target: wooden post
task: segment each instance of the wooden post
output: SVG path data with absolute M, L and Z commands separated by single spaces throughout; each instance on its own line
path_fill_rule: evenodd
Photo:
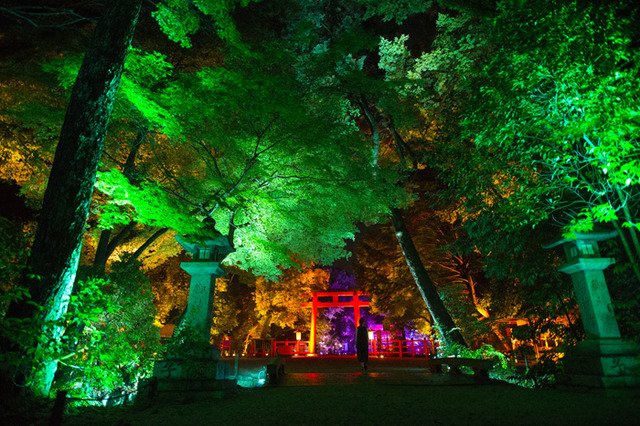
M 359 296 L 354 292 L 352 299 L 354 311 L 355 323 L 355 325 L 356 329 L 359 325 L 359 323 L 361 315 L 360 316 L 359 300 L 357 300 Z

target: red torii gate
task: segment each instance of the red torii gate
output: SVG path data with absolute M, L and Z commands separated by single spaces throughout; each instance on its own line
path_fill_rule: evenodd
M 309 345 L 309 355 L 315 355 L 315 346 L 317 323 L 317 312 L 318 308 L 335 307 L 354 307 L 355 322 L 356 328 L 359 324 L 360 316 L 360 307 L 370 307 L 370 302 L 359 299 L 364 296 L 368 296 L 368 294 L 358 291 L 351 290 L 347 291 L 343 290 L 335 291 L 313 292 L 311 294 L 312 301 L 301 304 L 303 307 L 312 307 L 311 326 Z M 332 301 L 322 301 L 318 298 L 328 298 L 330 297 Z M 348 301 L 340 301 L 339 297 L 346 298 L 352 299 Z

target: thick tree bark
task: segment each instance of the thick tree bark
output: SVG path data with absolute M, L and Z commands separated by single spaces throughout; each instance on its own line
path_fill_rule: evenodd
M 72 91 L 48 183 L 24 282 L 31 292 L 32 300 L 46 307 L 41 319 L 52 321 L 60 319 L 66 312 L 79 260 L 83 234 L 99 163 L 103 148 L 106 129 L 120 81 L 124 63 L 138 18 L 142 0 L 113 0 L 108 1 L 83 62 Z M 48 394 L 58 362 L 51 361 L 35 375 L 32 390 L 37 393 Z M 12 305 L 11 316 L 24 318 L 34 315 L 33 308 L 26 304 Z M 60 327 L 42 330 L 41 346 L 59 338 L 62 332 Z
M 403 253 L 412 275 L 442 338 L 446 341 L 448 345 L 455 343 L 466 347 L 467 345 L 462 335 L 458 329 L 441 299 L 433 282 L 427 272 L 405 224 L 401 211 L 396 208 L 392 208 L 391 219 L 395 234 Z

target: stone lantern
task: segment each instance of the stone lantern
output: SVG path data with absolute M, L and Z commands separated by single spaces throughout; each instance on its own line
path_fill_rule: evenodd
M 193 262 L 182 262 L 180 267 L 191 275 L 188 305 L 174 335 L 187 327 L 194 333 L 194 338 L 198 346 L 206 349 L 197 351 L 181 349 L 178 353 L 169 353 L 166 360 L 155 362 L 153 375 L 158 382 L 159 390 L 191 390 L 195 389 L 206 390 L 217 388 L 229 377 L 229 364 L 220 362 L 220 350 L 209 344 L 215 296 L 215 279 L 226 275 L 220 265 L 224 258 L 234 250 L 226 235 L 213 239 L 201 239 L 194 242 L 178 236 L 176 240 L 188 252 L 192 254 Z
M 181 325 L 188 325 L 194 329 L 203 341 L 209 342 L 210 332 L 213 316 L 213 309 L 215 297 L 215 279 L 225 275 L 224 270 L 219 266 L 225 257 L 234 251 L 226 236 L 222 236 L 217 239 L 208 240 L 198 243 L 191 243 L 178 236 L 176 240 L 186 251 L 192 254 L 193 262 L 182 262 L 180 267 L 191 275 L 188 304 L 184 315 L 181 321 Z
M 560 377 L 560 381 L 572 386 L 582 386 L 596 388 L 640 387 L 640 366 L 638 359 L 640 348 L 636 343 L 622 339 L 615 316 L 610 295 L 605 280 L 604 269 L 616 262 L 611 258 L 602 258 L 597 243 L 618 236 L 615 231 L 596 231 L 588 233 L 577 233 L 575 240 L 562 239 L 553 243 L 543 246 L 543 248 L 551 248 L 563 245 L 567 261 L 557 269 L 571 276 L 585 332 L 585 339 L 566 353 L 564 364 L 566 376 Z

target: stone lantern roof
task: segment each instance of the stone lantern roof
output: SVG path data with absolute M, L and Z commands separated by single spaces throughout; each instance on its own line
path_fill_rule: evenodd
M 187 236 L 184 237 L 176 236 L 176 241 L 188 252 L 192 254 L 194 262 L 222 262 L 227 255 L 236 251 L 235 250 L 226 235 L 221 235 L 220 237 L 213 239 L 208 239 L 200 241 L 193 241 Z
M 618 236 L 616 231 L 593 230 L 593 232 L 583 233 L 576 233 L 576 238 L 572 239 L 562 238 L 554 242 L 542 245 L 543 248 L 548 249 L 563 245 L 567 261 L 567 265 L 578 262 L 582 259 L 601 259 L 598 242 L 602 241 Z

